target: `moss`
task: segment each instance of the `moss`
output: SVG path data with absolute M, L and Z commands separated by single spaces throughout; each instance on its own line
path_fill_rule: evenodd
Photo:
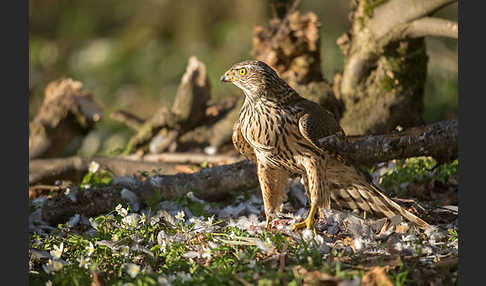
M 388 1 L 389 0 L 368 0 L 366 1 L 362 0 L 363 4 L 363 11 L 367 17 L 371 17 L 375 8 L 379 6 Z

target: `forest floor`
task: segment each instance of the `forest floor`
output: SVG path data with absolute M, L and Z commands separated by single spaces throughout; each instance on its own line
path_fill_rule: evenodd
M 273 221 L 271 231 L 266 230 L 261 196 L 258 188 L 237 194 L 223 201 L 209 202 L 201 200 L 192 192 L 183 197 L 170 201 L 139 202 L 134 198 L 116 206 L 108 213 L 93 218 L 77 214 L 63 224 L 51 226 L 41 219 L 42 206 L 47 197 L 43 196 L 30 201 L 29 236 L 29 285 L 294 285 L 456 285 L 458 275 L 458 211 L 457 204 L 458 178 L 458 161 L 434 167 L 435 161 L 427 156 L 383 163 L 368 170 L 376 181 L 398 202 L 434 226 L 424 232 L 403 221 L 373 218 L 356 212 L 332 210 L 324 213 L 325 217 L 317 220 L 315 233 L 311 230 L 292 231 L 292 225 L 306 217 L 308 211 L 304 190 L 298 178 L 291 179 L 281 214 Z M 95 168 L 86 176 L 84 192 L 94 183 L 109 184 L 106 180 L 95 180 L 100 172 Z

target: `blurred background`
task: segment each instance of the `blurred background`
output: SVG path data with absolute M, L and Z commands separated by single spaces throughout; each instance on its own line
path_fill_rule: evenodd
M 44 90 L 48 83 L 63 76 L 82 81 L 85 89 L 93 92 L 97 100 L 104 108 L 105 119 L 86 137 L 75 142 L 71 150 L 81 147 L 77 152 L 81 155 L 103 154 L 108 155 L 125 146 L 128 138 L 135 133 L 124 125 L 108 118 L 111 111 L 124 109 L 146 120 L 161 106 L 171 104 L 189 57 L 193 55 L 206 64 L 214 101 L 229 96 L 240 96 L 239 90 L 231 85 L 221 85 L 218 80 L 222 73 L 234 63 L 251 58 L 252 32 L 255 25 L 265 25 L 271 16 L 269 1 L 255 0 L 204 0 L 187 0 L 183 1 L 165 0 L 126 1 L 103 0 L 65 1 L 53 0 L 31 1 L 29 10 L 30 16 L 29 49 L 30 79 L 29 118 L 33 118 L 42 102 Z M 427 123 L 456 118 L 458 99 L 457 40 L 445 38 L 426 38 L 429 59 L 425 98 L 425 119 Z M 336 71 L 342 71 L 344 58 L 336 43 L 336 39 L 350 28 L 348 17 L 351 1 L 335 0 L 304 0 L 299 11 L 314 11 L 320 20 L 322 71 L 329 82 Z M 436 16 L 457 21 L 457 3 L 440 10 Z

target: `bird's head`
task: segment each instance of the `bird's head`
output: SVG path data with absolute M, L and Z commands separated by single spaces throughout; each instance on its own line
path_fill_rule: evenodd
M 251 99 L 264 98 L 268 100 L 278 100 L 287 93 L 286 90 L 290 89 L 286 82 L 280 78 L 272 68 L 262 61 L 250 60 L 251 61 L 246 61 L 235 64 L 221 76 L 220 80 L 223 82 L 230 82 L 232 83 L 244 91 L 245 95 Z

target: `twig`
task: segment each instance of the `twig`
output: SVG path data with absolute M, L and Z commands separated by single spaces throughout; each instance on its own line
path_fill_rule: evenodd
M 115 111 L 110 114 L 110 118 L 119 122 L 123 123 L 132 129 L 136 131 L 139 131 L 142 125 L 144 124 L 145 120 L 142 119 L 133 114 L 130 113 L 126 111 L 120 110 L 116 110 L 118 111 Z
M 234 275 L 235 279 L 239 281 L 241 283 L 246 286 L 252 286 L 254 285 L 248 282 L 242 278 L 236 273 Z
M 280 260 L 279 270 L 277 271 L 282 272 L 283 272 L 285 267 L 285 258 L 287 253 L 288 243 L 285 243 L 280 254 L 279 260 Z

